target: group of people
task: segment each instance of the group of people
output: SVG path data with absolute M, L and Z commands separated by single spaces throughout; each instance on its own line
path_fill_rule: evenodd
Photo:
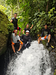
M 32 29 L 33 25 L 32 23 L 32 25 L 29 29 L 29 24 L 27 24 L 25 29 L 23 31 L 23 35 L 21 36 L 20 37 L 21 29 L 22 28 L 18 27 L 17 22 L 19 20 L 16 19 L 17 15 L 17 13 L 15 13 L 13 18 L 11 20 L 11 24 L 12 22 L 14 26 L 14 30 L 11 36 L 11 44 L 14 54 L 17 48 L 19 50 L 16 52 L 22 51 L 22 49 L 26 49 L 25 48 L 30 46 L 31 39 L 30 34 L 30 30 Z M 18 31 L 19 29 L 19 34 L 17 36 Z
M 17 47 L 17 52 L 21 51 L 21 50 L 26 48 L 26 47 L 30 46 L 31 39 L 30 35 L 30 31 L 33 27 L 33 23 L 32 25 L 29 29 L 29 24 L 27 24 L 25 29 L 23 30 L 23 34 L 24 35 L 20 36 L 21 30 L 20 26 L 19 28 L 17 23 L 18 19 L 16 19 L 17 15 L 17 13 L 15 13 L 13 18 L 11 20 L 11 24 L 12 22 L 14 26 L 14 30 L 11 36 L 11 44 L 14 54 L 16 50 Z M 38 38 L 38 43 L 40 43 L 40 41 L 47 39 L 48 39 L 48 41 L 46 45 L 47 46 L 49 46 L 50 41 L 51 37 L 51 34 L 49 29 L 48 28 L 47 24 L 46 23 L 42 32 L 41 37 Z M 18 31 L 19 29 L 19 34 L 17 36 Z

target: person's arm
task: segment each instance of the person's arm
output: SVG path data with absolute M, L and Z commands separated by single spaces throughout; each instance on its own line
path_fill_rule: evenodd
M 18 35 L 17 39 L 18 38 L 17 40 L 19 40 L 20 44 L 24 44 L 23 43 Z
M 14 19 L 14 17 L 13 17 L 10 22 L 12 23 Z
M 23 43 L 20 39 L 19 41 L 22 46 L 23 44 Z
M 25 31 L 26 30 L 23 30 L 23 35 Z
M 12 18 L 10 22 L 12 23 L 13 22 Z
M 33 23 L 32 26 L 29 28 L 32 29 L 33 27 Z
M 19 30 L 19 34 L 18 34 L 20 37 L 21 30 L 20 26 L 19 28 L 17 24 L 17 30 Z
M 21 31 L 21 30 L 20 28 L 19 35 L 20 37 Z

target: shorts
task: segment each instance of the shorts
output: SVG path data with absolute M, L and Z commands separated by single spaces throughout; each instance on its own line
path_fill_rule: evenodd
M 12 41 L 13 46 L 14 44 L 15 50 L 18 50 L 20 45 L 20 44 L 19 40 L 17 43 L 13 43 Z
M 19 43 L 15 43 L 14 48 L 15 46 L 15 50 L 16 52 L 19 48 L 20 44 Z
M 48 35 L 46 38 L 42 37 L 41 36 L 41 40 L 43 40 L 48 39 Z

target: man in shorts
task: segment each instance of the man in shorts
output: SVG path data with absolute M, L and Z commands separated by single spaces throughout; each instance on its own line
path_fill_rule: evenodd
M 40 43 L 40 41 L 47 39 L 48 41 L 46 45 L 47 46 L 49 46 L 49 43 L 51 38 L 51 34 L 49 29 L 48 28 L 47 24 L 46 23 L 42 32 L 41 37 L 38 38 L 38 43 Z
M 19 35 L 20 37 L 21 30 L 20 26 L 19 28 L 17 24 L 18 20 L 16 17 L 17 17 L 17 13 L 14 13 L 14 17 L 11 19 L 11 23 L 13 23 L 14 27 L 14 31 L 12 32 L 15 32 L 15 29 L 19 30 Z
M 19 35 L 17 35 L 17 31 L 19 30 L 15 30 L 15 33 L 12 33 L 11 39 L 11 43 L 13 43 L 11 45 L 14 53 L 15 53 L 16 45 L 19 52 L 20 51 L 23 45 L 23 43 L 20 39 Z

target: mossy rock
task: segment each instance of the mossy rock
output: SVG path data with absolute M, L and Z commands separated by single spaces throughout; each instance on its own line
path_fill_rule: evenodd
M 55 69 L 54 75 L 56 75 L 56 71 Z
M 46 40 L 42 40 L 42 45 L 43 43 L 44 47 L 48 49 L 49 52 L 51 49 L 51 47 L 46 47 L 46 43 L 48 42 L 47 38 Z
M 9 33 L 8 29 L 8 25 L 10 25 L 10 23 L 8 19 L 7 15 L 6 15 L 2 12 L 0 10 L 0 55 L 1 55 L 5 52 L 7 43 L 7 41 Z
M 47 40 L 42 40 L 43 45 L 45 45 L 46 47 Z

